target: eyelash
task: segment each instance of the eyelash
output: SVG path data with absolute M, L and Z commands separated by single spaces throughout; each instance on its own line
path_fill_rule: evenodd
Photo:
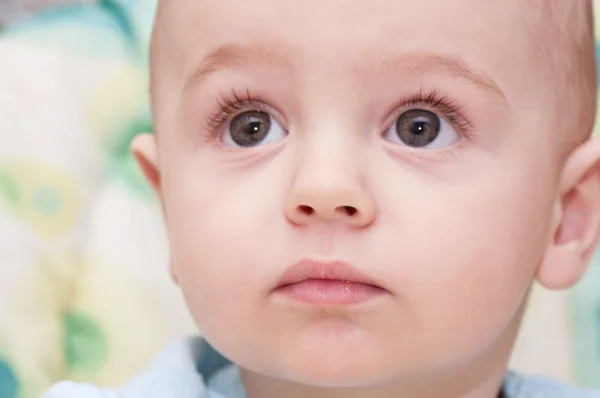
M 271 112 L 270 108 L 262 102 L 253 98 L 248 89 L 242 97 L 233 89 L 230 94 L 223 94 L 217 101 L 219 109 L 218 112 L 213 115 L 208 119 L 207 130 L 213 132 L 219 131 L 233 116 L 244 111 L 253 110 L 263 111 L 268 113 Z
M 426 91 L 422 89 L 417 93 L 403 98 L 396 107 L 397 111 L 394 113 L 398 117 L 403 113 L 409 110 L 425 108 L 433 112 L 437 113 L 444 118 L 462 134 L 468 138 L 474 127 L 464 109 L 464 107 L 452 99 L 436 90 Z
M 438 113 L 459 130 L 460 133 L 468 137 L 474 127 L 470 120 L 464 111 L 463 106 L 436 90 L 428 91 L 422 89 L 417 93 L 403 98 L 396 107 L 400 110 L 395 112 L 399 116 L 404 112 L 412 109 L 427 108 Z M 208 119 L 207 130 L 215 133 L 221 130 L 226 123 L 235 115 L 244 111 L 253 110 L 263 111 L 267 113 L 272 112 L 271 108 L 253 97 L 247 89 L 244 95 L 240 95 L 233 89 L 230 94 L 224 94 L 217 100 L 219 110 Z

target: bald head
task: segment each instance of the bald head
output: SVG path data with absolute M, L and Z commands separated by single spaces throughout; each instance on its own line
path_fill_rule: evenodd
M 489 52 L 491 58 L 508 49 L 507 53 L 497 63 L 506 62 L 505 68 L 518 70 L 532 69 L 529 77 L 520 76 L 521 83 L 535 79 L 536 89 L 545 92 L 539 96 L 551 102 L 552 111 L 557 117 L 557 128 L 566 132 L 563 136 L 569 147 L 588 137 L 595 121 L 597 83 L 592 0 L 514 0 L 490 3 L 477 0 L 463 0 L 452 6 L 455 19 L 445 11 L 434 12 L 443 7 L 444 0 L 425 0 L 418 10 L 413 2 L 379 0 L 385 10 L 380 13 L 391 21 L 394 17 L 410 16 L 413 8 L 421 16 L 423 8 L 428 10 L 431 26 L 446 26 L 452 34 L 439 36 L 437 44 L 442 43 L 441 51 L 452 51 L 452 44 L 467 40 L 460 34 L 485 42 L 481 49 L 482 54 Z M 252 8 L 233 0 L 174 1 L 160 0 L 152 43 L 151 60 L 154 116 L 161 117 L 157 99 L 165 94 L 161 88 L 165 73 L 189 74 L 202 59 L 219 45 L 212 42 L 220 40 L 225 42 L 250 40 L 259 29 L 272 30 L 253 39 L 286 38 L 291 25 L 303 27 L 300 33 L 316 49 L 322 41 L 321 37 L 309 38 L 319 29 L 310 27 L 321 20 L 330 20 L 325 10 L 342 6 L 340 0 L 320 1 L 290 1 L 285 4 L 275 1 L 253 2 Z M 241 30 L 253 12 L 264 14 L 271 22 L 258 28 L 248 26 L 245 32 Z M 363 1 L 357 1 L 356 12 L 344 11 L 351 18 L 363 19 L 376 5 L 365 8 Z M 504 25 L 486 22 L 487 14 L 511 13 Z M 353 30 L 346 40 L 358 43 L 375 32 Z M 239 33 L 219 22 L 223 16 L 231 21 L 239 16 L 232 14 L 240 15 Z M 401 32 L 382 32 L 382 37 L 408 37 Z M 298 15 L 290 25 L 285 23 L 285 15 Z M 506 30 L 499 33 L 497 38 L 486 36 L 493 30 Z M 413 35 L 408 41 L 418 44 L 423 41 Z M 198 51 L 197 59 L 189 60 L 189 54 Z M 353 8 L 350 3 L 344 2 L 345 11 Z M 306 27 L 296 21 L 311 21 Z M 463 3 L 468 9 L 455 11 Z M 294 10 L 297 2 L 303 14 Z M 525 64 L 519 64 L 518 57 L 526 59 Z M 398 20 L 394 24 L 401 27 L 405 22 Z M 332 28 L 326 26 L 323 30 L 327 35 Z M 280 8 L 284 18 L 275 15 Z M 324 54 L 332 51 L 323 48 Z M 387 44 L 380 40 L 382 48 Z M 289 47 L 301 47 L 294 43 Z

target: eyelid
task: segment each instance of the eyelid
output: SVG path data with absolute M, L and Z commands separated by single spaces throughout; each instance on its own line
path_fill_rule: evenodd
M 420 109 L 426 110 L 434 113 L 442 117 L 465 138 L 470 138 L 474 129 L 474 126 L 463 106 L 454 100 L 436 90 L 428 91 L 421 89 L 417 94 L 406 96 L 396 103 L 390 116 L 386 119 L 392 121 L 385 124 L 390 126 L 383 131 L 385 131 L 396 123 L 398 117 L 404 113 L 411 110 Z
M 286 124 L 285 119 L 277 109 L 265 101 L 255 97 L 247 89 L 243 97 L 241 96 L 233 89 L 229 95 L 225 94 L 221 95 L 217 101 L 218 110 L 212 113 L 207 119 L 205 130 L 215 134 L 220 133 L 234 118 L 242 113 L 250 111 L 257 111 L 267 113 L 285 128 Z
M 418 93 L 406 96 L 396 103 L 390 116 L 386 118 L 388 122 L 384 125 L 389 126 L 383 130 L 383 134 L 396 123 L 398 117 L 408 110 L 423 109 L 434 113 L 443 118 L 465 138 L 471 138 L 474 127 L 462 105 L 436 90 L 427 90 L 421 89 Z M 235 117 L 242 113 L 254 110 L 267 113 L 271 116 L 288 132 L 286 120 L 276 108 L 264 101 L 255 97 L 247 89 L 242 97 L 233 88 L 229 94 L 222 94 L 217 101 L 218 110 L 208 117 L 205 128 L 210 137 L 218 136 L 231 121 Z

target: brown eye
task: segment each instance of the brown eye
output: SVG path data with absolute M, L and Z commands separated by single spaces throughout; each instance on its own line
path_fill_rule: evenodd
M 414 147 L 423 147 L 428 145 L 438 137 L 441 125 L 439 117 L 431 112 L 423 110 L 411 110 L 401 115 L 398 119 L 396 125 L 396 131 L 400 139 L 409 146 Z
M 230 132 L 232 140 L 238 145 L 242 147 L 252 147 L 262 142 L 269 132 L 271 125 L 270 116 L 263 112 L 252 111 L 240 114 L 233 119 L 230 125 Z
M 236 116 L 231 122 L 227 133 L 224 139 L 225 143 L 231 146 L 238 147 L 247 148 L 256 146 L 279 140 L 281 136 L 285 137 L 285 130 L 276 122 L 272 116 L 264 112 L 256 111 L 248 111 Z
M 385 133 L 385 138 L 396 143 L 415 148 L 442 149 L 451 145 L 459 140 L 460 136 L 448 122 L 434 113 L 426 110 L 415 109 L 407 111 L 400 115 L 392 128 Z

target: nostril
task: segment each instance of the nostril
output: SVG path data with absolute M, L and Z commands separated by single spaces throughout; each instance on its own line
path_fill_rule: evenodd
M 338 211 L 345 213 L 348 216 L 353 216 L 357 214 L 358 212 L 358 211 L 355 207 L 349 206 L 343 206 L 339 208 L 338 207 Z
M 314 213 L 314 209 L 312 207 L 304 205 L 300 205 L 299 207 L 298 205 L 298 210 L 303 214 L 309 216 L 313 214 Z

